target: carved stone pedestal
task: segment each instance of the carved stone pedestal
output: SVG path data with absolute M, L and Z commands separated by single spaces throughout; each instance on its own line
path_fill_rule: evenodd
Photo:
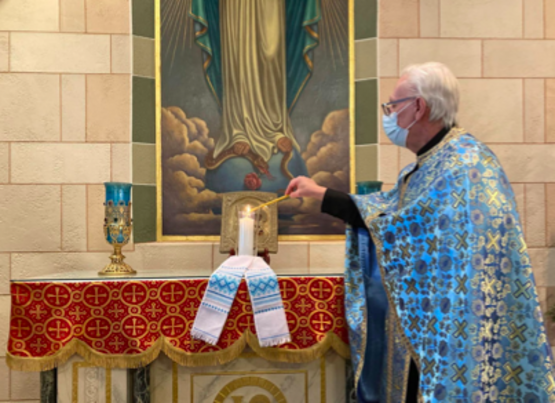
M 94 368 L 76 355 L 58 369 L 58 403 L 217 403 L 346 403 L 345 360 L 331 350 L 326 356 L 306 364 L 281 363 L 271 362 L 257 356 L 252 352 L 245 352 L 239 358 L 225 365 L 193 368 L 180 366 L 173 362 L 163 354 L 148 367 L 136 370 Z

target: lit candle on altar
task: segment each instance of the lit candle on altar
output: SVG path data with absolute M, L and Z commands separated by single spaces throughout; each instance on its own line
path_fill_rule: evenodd
M 248 205 L 247 208 L 239 213 L 239 230 L 238 251 L 238 255 L 242 255 L 253 256 L 254 252 L 255 228 L 255 214 Z

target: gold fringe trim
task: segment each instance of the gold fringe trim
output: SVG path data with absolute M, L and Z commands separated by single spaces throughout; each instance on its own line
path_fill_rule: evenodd
M 142 353 L 133 355 L 119 354 L 108 355 L 99 353 L 80 340 L 74 339 L 55 354 L 43 357 L 24 357 L 12 355 L 8 352 L 6 358 L 6 363 L 12 370 L 34 372 L 50 370 L 66 362 L 72 355 L 77 354 L 83 357 L 85 361 L 97 367 L 108 368 L 134 368 L 143 367 L 154 361 L 162 351 L 173 361 L 180 365 L 189 367 L 216 366 L 227 363 L 239 357 L 248 344 L 260 357 L 271 361 L 293 363 L 306 363 L 322 357 L 331 348 L 342 357 L 346 359 L 350 357 L 349 345 L 345 343 L 334 333 L 327 333 L 319 343 L 309 348 L 300 350 L 292 350 L 276 348 L 261 348 L 257 336 L 247 331 L 231 346 L 223 350 L 204 353 L 188 353 L 172 345 L 169 340 L 162 336 L 148 349 Z

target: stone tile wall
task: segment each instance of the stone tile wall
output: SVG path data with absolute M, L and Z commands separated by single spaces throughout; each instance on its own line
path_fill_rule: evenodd
M 1 0 L 0 8 L 0 401 L 36 401 L 39 397 L 39 374 L 9 371 L 4 361 L 10 308 L 9 279 L 60 271 L 98 270 L 106 263 L 109 249 L 103 238 L 103 181 L 131 181 L 131 113 L 132 101 L 131 17 L 129 0 Z M 131 244 L 127 254 L 132 263 L 138 255 Z
M 479 1 L 457 0 L 379 0 L 379 90 L 380 103 L 387 100 L 402 69 L 410 64 L 431 61 L 439 61 L 447 64 L 460 79 L 462 90 L 459 123 L 490 146 L 500 159 L 513 185 L 533 264 L 543 309 L 555 304 L 555 62 L 555 0 L 499 0 Z M 392 145 L 382 132 L 379 137 L 379 176 L 386 184 L 386 189 L 393 185 L 401 168 L 415 160 L 413 155 Z M 555 346 L 555 325 L 549 320 L 551 344 Z

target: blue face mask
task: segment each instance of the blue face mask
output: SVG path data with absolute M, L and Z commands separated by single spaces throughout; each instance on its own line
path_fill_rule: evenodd
M 416 123 L 416 120 L 412 123 L 406 128 L 403 128 L 398 125 L 398 115 L 410 105 L 409 103 L 398 112 L 395 112 L 388 116 L 384 114 L 382 118 L 382 122 L 384 130 L 387 136 L 393 144 L 403 147 L 406 147 L 406 141 L 409 133 L 409 129 Z

